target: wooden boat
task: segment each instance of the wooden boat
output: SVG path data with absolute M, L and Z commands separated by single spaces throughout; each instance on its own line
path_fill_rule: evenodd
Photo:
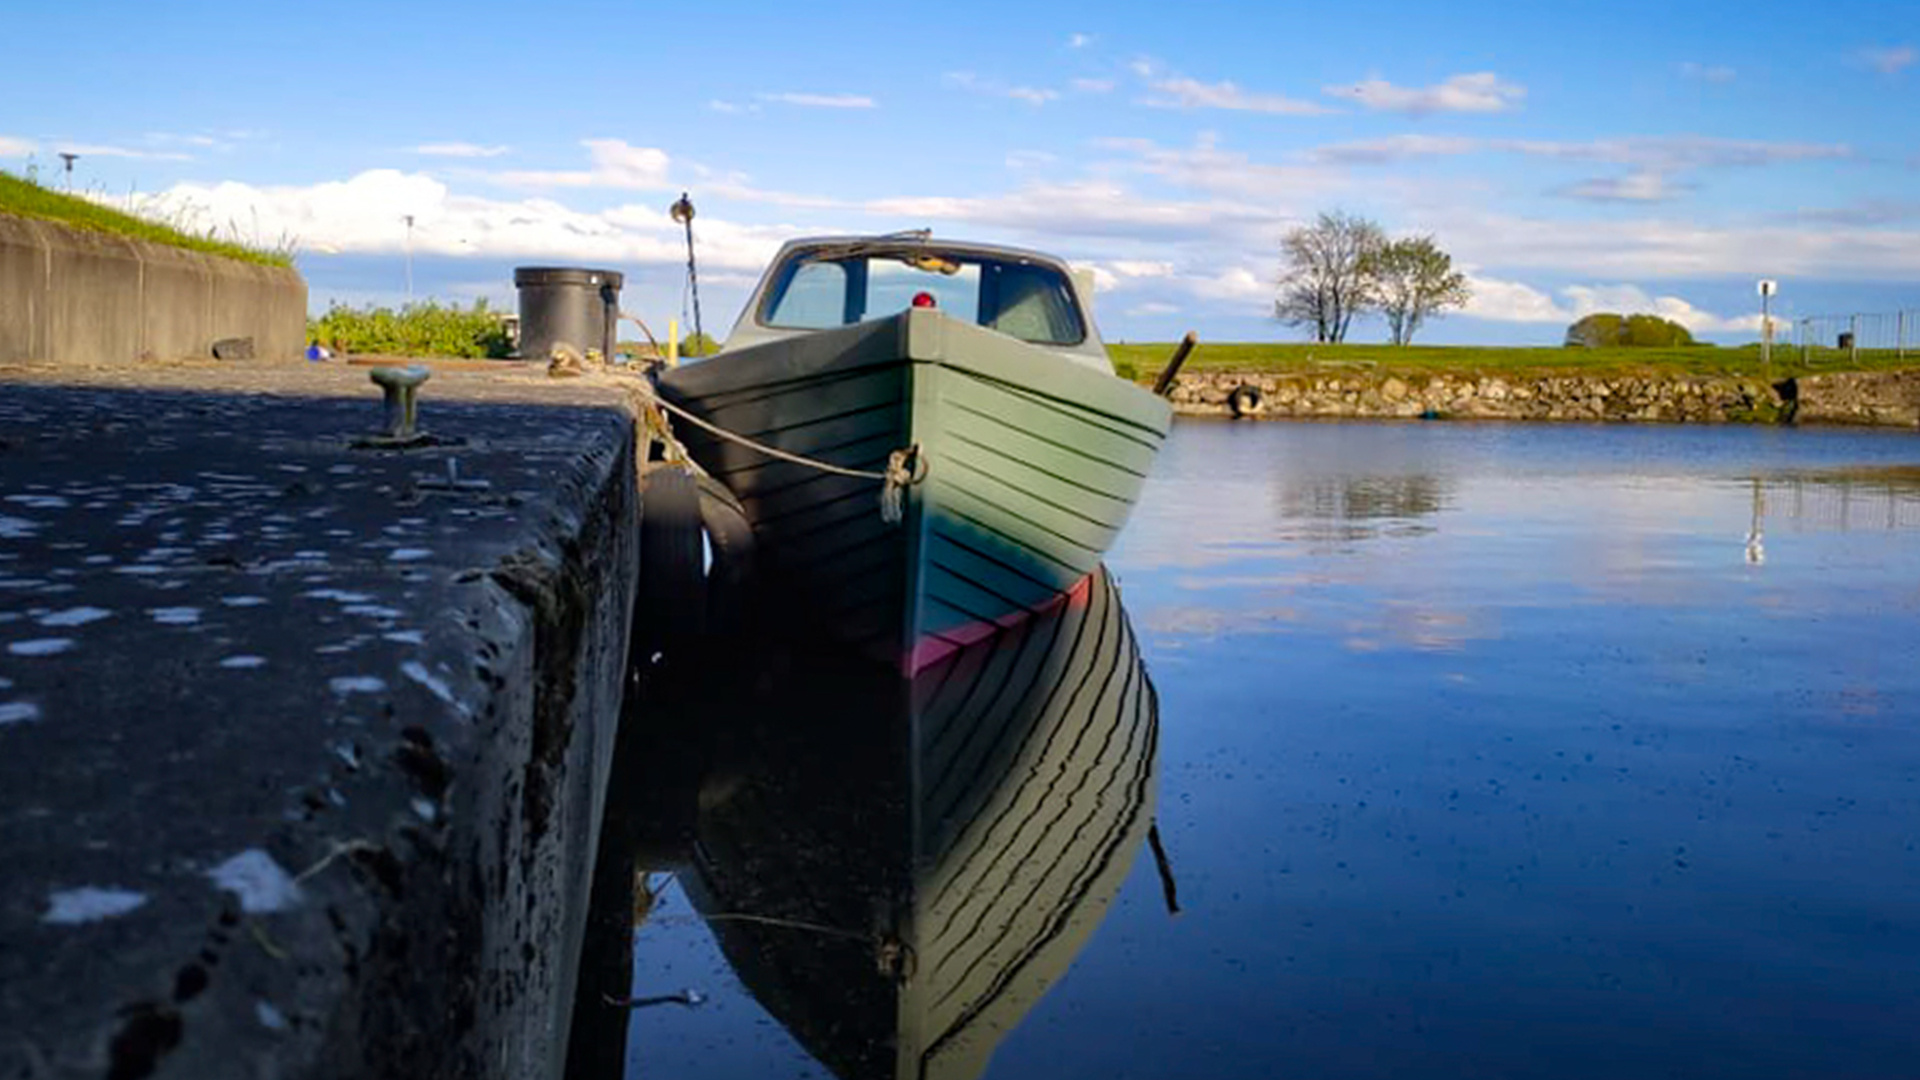
M 737 741 L 752 757 L 704 786 L 681 879 L 744 985 L 804 1048 L 844 1080 L 969 1080 L 983 1072 L 995 1048 L 1069 966 L 1099 924 L 1138 852 L 1153 816 L 1158 704 L 1116 591 L 1104 570 L 1098 571 L 1033 618 L 932 662 L 910 681 L 876 677 L 864 688 L 833 675 L 824 694 L 781 695 L 805 723 L 784 712 L 766 733 Z
M 1065 265 L 1043 254 L 1001 247 L 946 242 L 915 235 L 792 242 L 774 259 L 720 353 L 662 374 L 661 397 L 711 424 L 785 453 L 868 475 L 842 475 L 767 454 L 686 423 L 675 426 L 691 457 L 730 491 L 753 531 L 756 583 L 868 651 L 913 670 L 1049 602 L 1088 577 L 1125 523 L 1171 420 L 1167 403 L 1113 373 L 1081 289 Z M 881 513 L 875 479 L 899 451 L 907 451 L 904 514 L 896 524 Z

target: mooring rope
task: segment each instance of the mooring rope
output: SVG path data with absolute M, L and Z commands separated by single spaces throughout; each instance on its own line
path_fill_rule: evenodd
M 649 422 L 650 434 L 667 448 L 669 460 L 692 466 L 692 458 L 672 432 L 662 413 L 679 418 L 717 437 L 768 457 L 835 475 L 878 482 L 882 485 L 880 504 L 882 519 L 890 525 L 904 520 L 905 490 L 925 477 L 918 444 L 893 450 L 883 471 L 855 469 L 782 450 L 721 427 L 661 397 L 647 377 L 628 380 L 646 415 L 660 417 L 658 423 Z

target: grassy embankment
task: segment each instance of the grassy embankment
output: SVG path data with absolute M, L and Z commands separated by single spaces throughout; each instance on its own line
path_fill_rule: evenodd
M 214 228 L 202 233 L 194 233 L 167 222 L 125 213 L 88 199 L 48 189 L 28 179 L 0 171 L 0 212 L 41 220 L 52 221 L 82 229 L 273 266 L 291 266 L 294 258 L 291 242 L 272 248 L 220 238 Z
M 1183 369 L 1188 372 L 1227 371 L 1267 374 L 1377 375 L 1407 378 L 1499 376 L 1505 378 L 1536 378 L 1544 376 L 1639 377 L 1765 377 L 1768 373 L 1757 344 L 1737 347 L 1615 348 L 1592 349 L 1547 347 L 1393 346 L 1384 344 L 1210 343 L 1201 341 Z M 1920 367 L 1920 352 L 1910 350 L 1904 359 L 1892 350 L 1862 350 L 1855 359 L 1836 349 L 1816 349 L 1804 362 L 1797 347 L 1777 343 L 1772 352 L 1772 379 L 1837 371 L 1882 370 Z M 1120 372 L 1145 381 L 1157 377 L 1175 348 L 1169 343 L 1109 345 L 1108 352 Z

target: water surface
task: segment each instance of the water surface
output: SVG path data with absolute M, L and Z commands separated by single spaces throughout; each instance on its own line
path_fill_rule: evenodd
M 1160 697 L 1157 815 L 1182 909 L 1170 916 L 1153 858 L 1141 853 L 1084 948 L 992 1050 L 984 1077 L 1544 1076 L 1913 1076 L 1920 1066 L 1920 520 L 1920 438 L 1908 432 L 1664 427 L 1180 422 L 1126 536 L 1110 558 Z M 670 886 L 635 942 L 635 994 L 698 987 L 707 1005 L 636 1010 L 627 1055 L 630 1076 L 832 1076 L 747 990 L 683 895 Z

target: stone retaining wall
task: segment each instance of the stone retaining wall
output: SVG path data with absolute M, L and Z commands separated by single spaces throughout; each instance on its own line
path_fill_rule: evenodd
M 49 362 L 62 365 L 109 365 L 209 356 L 215 340 L 252 337 L 256 355 L 268 359 L 294 359 L 305 346 L 307 290 L 304 280 L 291 268 L 266 266 L 0 213 L 0 362 Z
M 1253 374 L 1226 371 L 1183 374 L 1171 396 L 1177 411 L 1190 414 L 1232 415 L 1231 397 L 1242 386 L 1257 391 L 1259 402 L 1248 414 L 1279 418 L 1421 418 L 1599 421 L 1708 422 L 1772 421 L 1792 417 L 1797 388 L 1791 379 L 1773 387 L 1761 380 L 1702 376 L 1681 378 L 1562 376 L 1537 377 L 1459 376 L 1402 377 L 1357 370 L 1345 372 Z M 1846 393 L 1838 393 L 1839 384 L 1820 384 L 1812 393 L 1823 403 L 1816 418 L 1914 423 L 1920 395 L 1920 374 L 1910 375 L 1904 409 L 1842 405 L 1889 392 L 1878 384 L 1848 384 Z
M 1920 370 L 1888 372 L 1846 372 L 1805 377 L 1797 380 L 1798 400 L 1797 419 L 1806 422 L 1920 426 Z

